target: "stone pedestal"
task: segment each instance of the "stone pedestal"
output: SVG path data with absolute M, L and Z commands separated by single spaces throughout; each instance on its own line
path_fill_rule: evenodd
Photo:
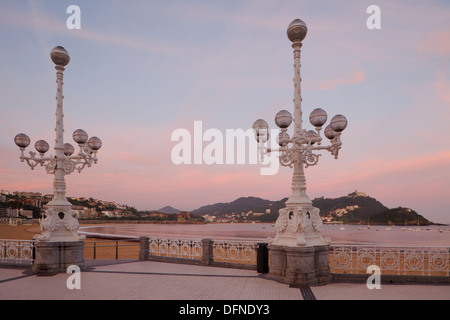
M 269 245 L 269 257 L 270 255 L 269 262 L 270 260 L 269 269 L 269 277 L 277 280 L 281 280 L 285 278 L 286 272 L 286 254 L 284 246 L 273 245 Z
M 65 272 L 70 265 L 76 265 L 82 269 L 84 268 L 84 241 L 66 241 L 62 242 L 44 241 L 37 241 L 35 244 L 35 260 L 32 269 L 35 274 L 42 275 L 51 275 Z
M 328 263 L 328 254 L 329 246 L 326 245 L 322 246 L 292 247 L 288 246 L 270 245 L 270 258 L 269 277 L 292 286 L 319 285 L 328 284 L 331 278 Z
M 315 267 L 318 284 L 327 284 L 331 281 L 331 277 L 329 265 L 329 251 L 330 249 L 328 245 L 324 246 L 316 246 L 315 249 Z

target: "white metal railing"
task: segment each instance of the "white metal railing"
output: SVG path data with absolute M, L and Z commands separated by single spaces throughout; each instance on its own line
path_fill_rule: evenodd
M 164 238 L 149 238 L 149 253 L 154 256 L 169 257 L 181 258 L 198 260 L 202 258 L 203 251 L 202 244 L 202 240 L 196 239 L 186 239 Z
M 0 224 L 15 225 L 34 224 L 38 224 L 41 222 L 37 219 L 25 219 L 13 217 L 4 217 L 0 218 Z
M 148 254 L 153 257 L 178 258 L 192 260 L 201 260 L 201 263 L 210 263 L 208 262 L 242 265 L 252 265 L 256 266 L 257 255 L 256 251 L 258 242 L 250 241 L 219 240 L 203 239 L 188 239 L 166 238 L 158 238 L 148 237 Z
M 329 261 L 331 273 L 342 273 L 357 274 L 366 273 L 369 266 L 374 265 L 378 266 L 383 274 L 409 275 L 430 276 L 450 276 L 450 247 L 407 247 L 356 245 L 330 245 L 330 252 Z
M 213 240 L 213 256 L 215 262 L 221 262 L 243 264 L 252 264 L 256 265 L 256 261 L 257 257 L 256 252 L 257 246 L 257 242 L 249 241 L 242 241 L 220 240 Z
M 0 239 L 0 264 L 29 264 L 33 262 L 33 256 L 34 240 L 20 240 L 4 239 Z

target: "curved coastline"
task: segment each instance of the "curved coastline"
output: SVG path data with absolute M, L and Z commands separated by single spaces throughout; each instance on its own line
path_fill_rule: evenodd
M 138 241 L 139 237 L 127 235 L 115 234 L 92 232 L 83 231 L 83 230 L 93 228 L 97 228 L 102 227 L 101 225 L 98 225 L 94 226 L 83 226 L 85 227 L 80 226 L 78 233 L 78 234 L 86 236 L 86 238 L 92 238 L 110 240 L 134 240 Z M 119 226 L 126 226 L 126 224 L 121 224 L 117 225 L 104 225 L 104 227 Z
M 240 224 L 220 223 L 198 225 L 194 224 L 178 224 L 166 224 L 162 225 L 156 224 L 145 224 L 141 225 L 131 224 L 112 224 L 102 225 L 80 226 L 79 233 L 89 238 L 96 238 L 114 240 L 139 240 L 140 236 L 152 236 L 162 238 L 200 239 L 207 238 L 215 240 L 246 240 L 265 241 L 270 237 L 274 236 L 271 231 L 271 224 Z M 232 225 L 235 228 L 227 228 Z M 90 229 L 96 229 L 92 231 L 86 231 Z
M 251 224 L 231 224 L 227 223 L 217 224 L 192 225 L 168 224 L 161 225 L 151 224 L 113 224 L 80 226 L 79 234 L 84 235 L 88 238 L 111 240 L 126 240 L 139 241 L 140 236 L 147 236 L 161 238 L 196 239 L 228 240 L 233 241 L 268 241 L 276 235 L 272 225 L 267 223 Z M 432 229 L 422 229 L 420 233 L 415 230 L 403 231 L 398 227 L 388 229 L 382 226 L 372 227 L 372 229 L 349 225 L 345 225 L 345 229 L 340 226 L 327 226 L 323 232 L 323 236 L 331 239 L 330 244 L 361 245 L 404 246 L 441 246 L 448 247 L 450 242 L 450 233 L 448 229 L 443 233 L 437 233 L 438 227 L 429 227 Z

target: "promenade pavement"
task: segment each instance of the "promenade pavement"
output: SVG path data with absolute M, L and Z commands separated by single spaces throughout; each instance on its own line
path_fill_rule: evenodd
M 66 284 L 71 274 L 63 273 L 51 276 L 42 276 L 32 275 L 29 268 L 9 267 L 0 267 L 0 300 L 7 300 L 146 300 L 334 300 L 450 300 L 450 285 L 402 284 L 382 284 L 380 289 L 369 290 L 365 284 L 347 283 L 332 283 L 328 285 L 299 289 L 265 278 L 254 270 L 249 270 L 134 260 L 107 261 L 103 260 L 89 260 L 85 262 L 89 268 L 81 273 L 81 289 L 68 289 Z

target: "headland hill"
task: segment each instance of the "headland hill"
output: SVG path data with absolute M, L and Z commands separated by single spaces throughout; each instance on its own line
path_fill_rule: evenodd
M 191 211 L 184 211 L 168 206 L 155 210 L 138 210 L 134 207 L 109 201 L 80 197 L 67 197 L 68 201 L 72 203 L 74 212 L 81 223 L 219 223 L 274 223 L 278 216 L 278 211 L 285 206 L 286 198 L 273 201 L 251 196 L 247 197 L 241 197 L 233 201 L 206 205 Z M 312 200 L 314 206 L 320 209 L 320 215 L 325 224 L 331 223 L 386 225 L 441 225 L 441 224 L 430 221 L 412 209 L 403 207 L 388 208 L 379 201 L 367 195 L 363 192 L 354 191 L 345 196 L 334 198 L 319 197 Z M 48 203 L 54 195 L 35 192 L 0 190 L 0 218 L 17 218 L 40 219 Z

